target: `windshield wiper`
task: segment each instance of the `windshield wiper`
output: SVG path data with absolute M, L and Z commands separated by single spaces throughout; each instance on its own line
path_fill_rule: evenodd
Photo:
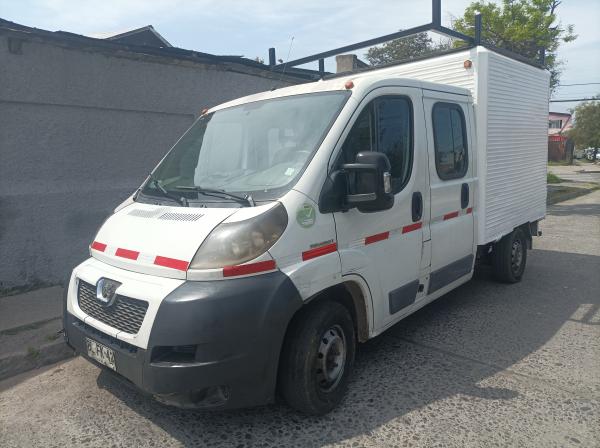
M 186 190 L 190 190 L 195 191 L 201 194 L 209 196 L 213 196 L 231 199 L 243 204 L 254 207 L 256 205 L 253 199 L 250 195 L 241 196 L 227 192 L 225 190 L 206 188 L 199 186 L 175 186 L 176 189 Z
M 159 180 L 150 175 L 151 184 L 166 197 L 174 200 L 182 206 L 188 207 L 189 206 L 188 202 L 186 198 L 182 196 L 178 196 L 171 193 L 164 188 Z

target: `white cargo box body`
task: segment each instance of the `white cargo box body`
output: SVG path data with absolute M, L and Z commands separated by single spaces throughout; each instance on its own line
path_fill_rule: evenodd
M 549 81 L 550 75 L 547 71 L 502 55 L 483 47 L 479 46 L 468 50 L 391 67 L 381 71 L 402 77 L 452 85 L 469 89 L 474 99 L 477 142 L 479 193 L 475 205 L 478 215 L 477 244 L 487 244 L 510 232 L 518 225 L 543 218 L 546 210 L 546 182 Z M 467 60 L 472 61 L 472 68 L 466 69 L 463 63 Z

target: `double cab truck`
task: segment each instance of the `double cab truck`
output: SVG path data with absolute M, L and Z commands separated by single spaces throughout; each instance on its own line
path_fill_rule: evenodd
M 182 407 L 223 409 L 266 404 L 280 396 L 297 411 L 322 415 L 336 406 L 344 396 L 358 344 L 370 340 L 427 304 L 470 280 L 477 263 L 488 263 L 495 278 L 508 284 L 521 280 L 538 223 L 545 215 L 548 99 L 549 72 L 482 46 L 474 46 L 460 51 L 368 71 L 344 74 L 245 97 L 205 110 L 154 169 L 139 189 L 107 218 L 90 245 L 90 257 L 73 270 L 67 290 L 64 325 L 68 343 L 83 356 L 124 377 L 161 402 Z

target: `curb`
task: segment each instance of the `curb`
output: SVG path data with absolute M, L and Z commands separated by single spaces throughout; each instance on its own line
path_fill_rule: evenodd
M 58 316 L 31 323 L 22 325 L 15 327 L 9 328 L 4 330 L 0 330 L 0 336 L 9 336 L 17 334 L 22 331 L 33 330 L 38 329 L 45 324 L 62 319 Z
M 598 189 L 598 187 L 593 188 L 567 187 L 569 188 L 562 191 L 548 191 L 547 201 L 547 205 L 552 205 L 572 199 L 585 195 L 589 194 Z
M 70 358 L 75 356 L 74 350 L 69 347 L 62 336 L 59 339 L 45 343 L 35 349 L 27 351 L 10 354 L 0 359 L 0 381 L 16 375 Z

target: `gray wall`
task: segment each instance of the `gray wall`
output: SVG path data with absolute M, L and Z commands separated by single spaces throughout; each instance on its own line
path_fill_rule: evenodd
M 128 55 L 120 58 L 109 54 L 61 47 L 38 39 L 23 42 L 22 54 L 8 53 L 7 35 L 0 35 L 0 292 L 61 282 L 72 267 L 87 257 L 87 247 L 104 218 L 143 181 L 148 173 L 203 108 L 231 99 L 287 83 L 277 82 L 260 75 L 224 71 L 211 65 Z

